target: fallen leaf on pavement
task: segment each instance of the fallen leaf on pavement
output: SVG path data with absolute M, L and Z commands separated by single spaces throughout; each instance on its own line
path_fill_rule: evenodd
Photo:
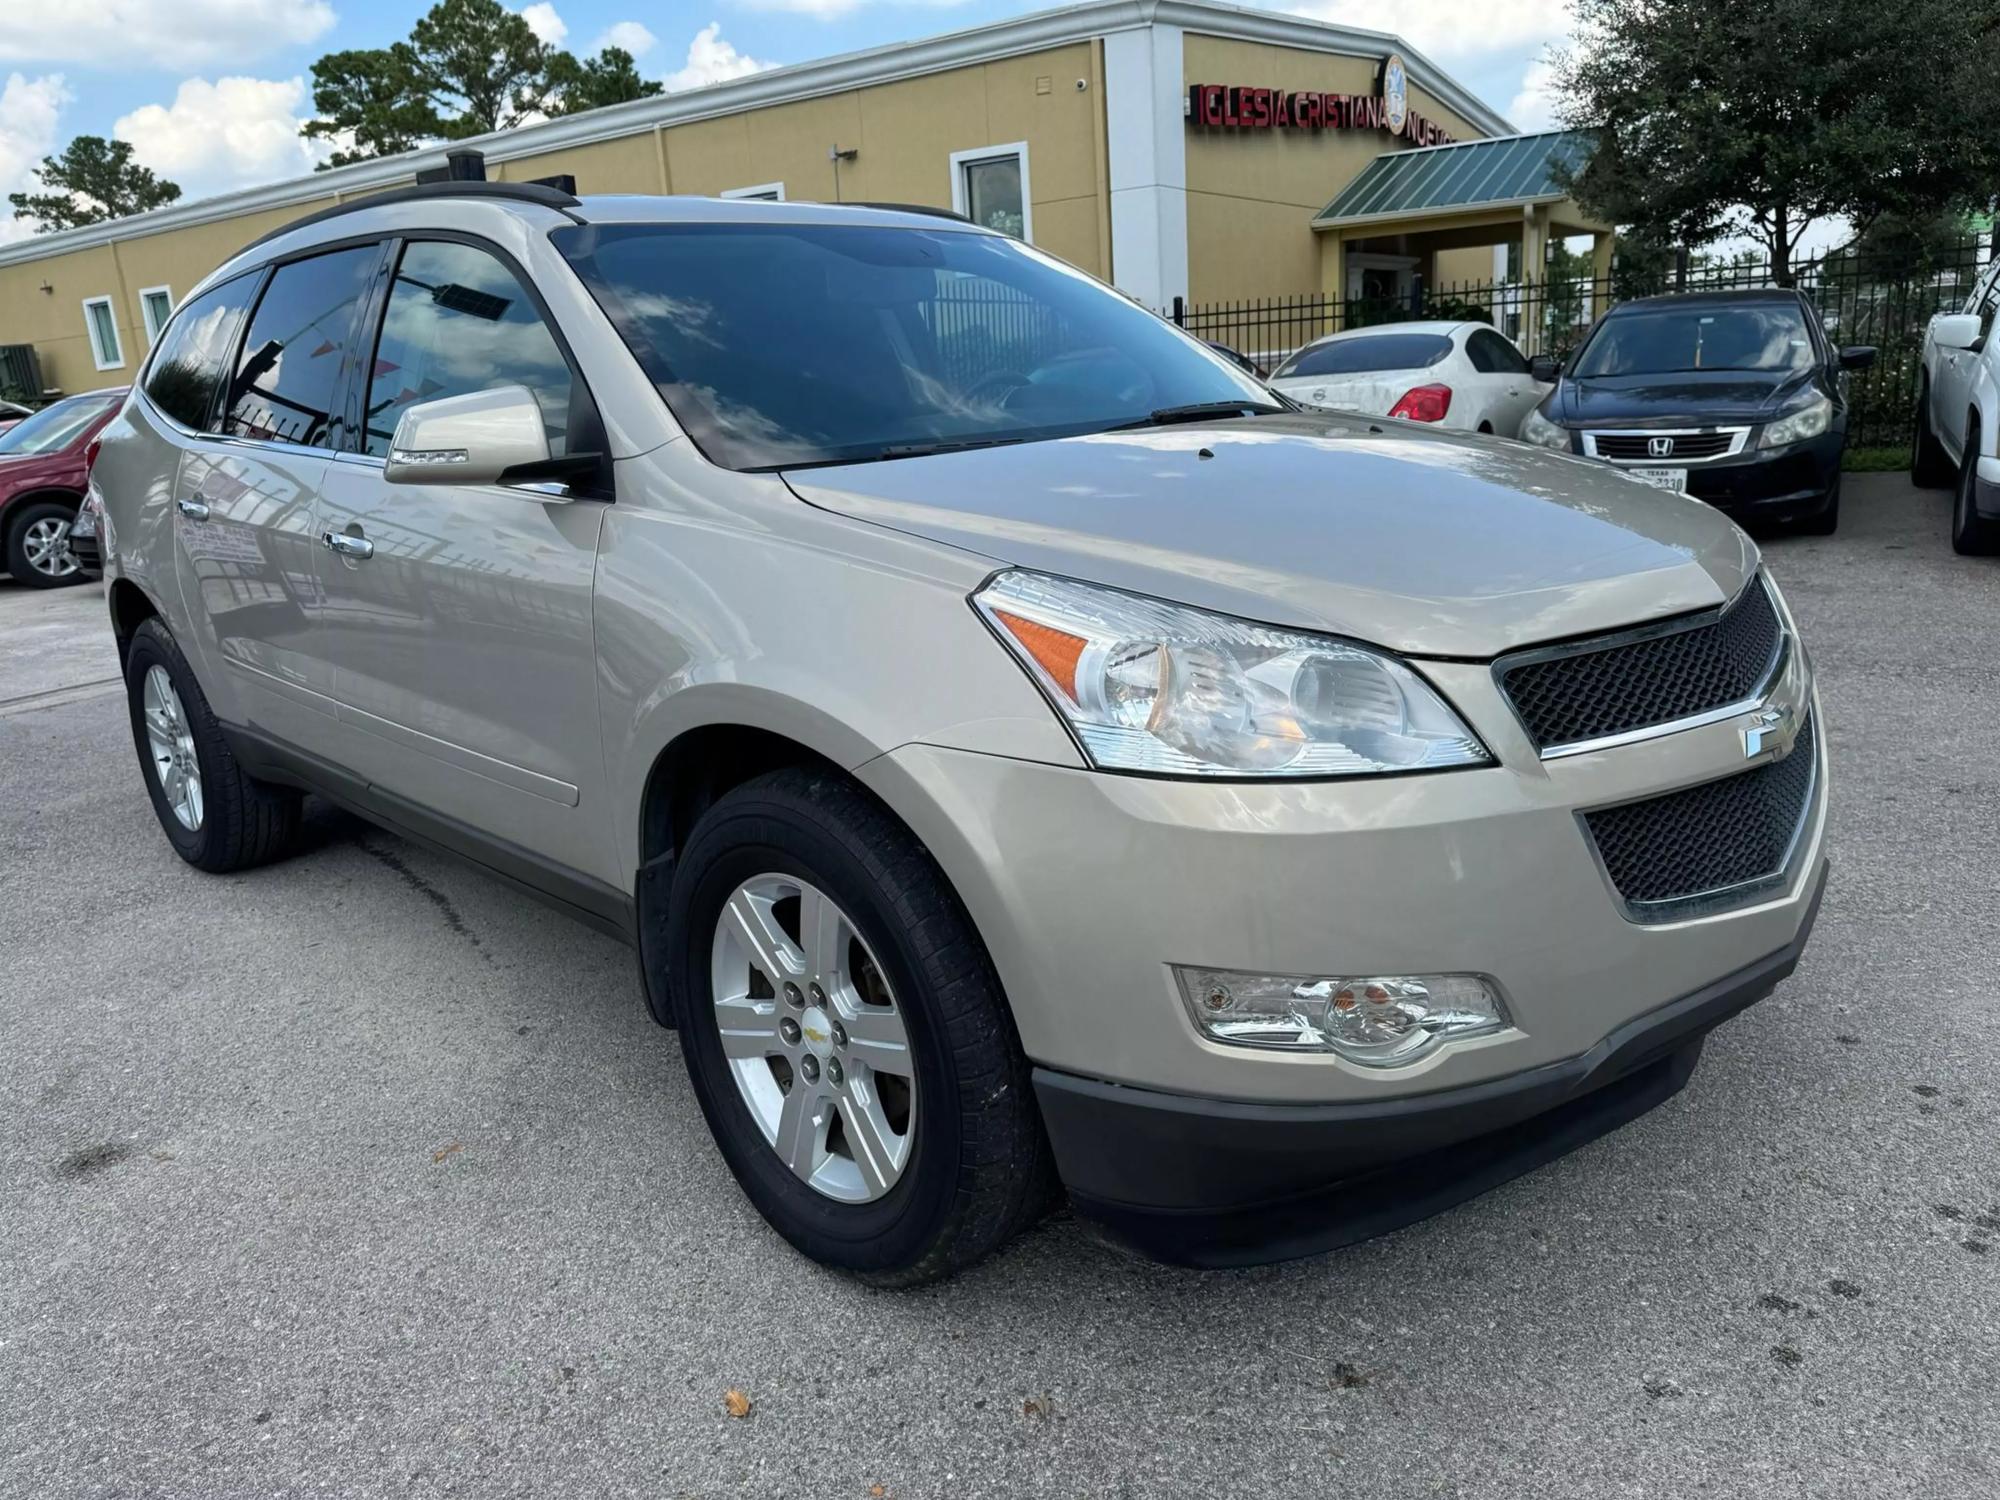
M 751 1399 L 740 1389 L 731 1388 L 725 1392 L 723 1400 L 727 1415 L 734 1419 L 744 1419 L 750 1414 L 752 1407 Z
M 433 1153 L 433 1160 L 434 1164 L 440 1163 L 463 1150 L 463 1142 L 455 1141 Z

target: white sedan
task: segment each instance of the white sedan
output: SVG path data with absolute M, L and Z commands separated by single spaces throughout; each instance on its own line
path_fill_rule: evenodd
M 1522 420 L 1550 390 L 1550 384 L 1533 379 L 1529 362 L 1510 340 L 1486 324 L 1470 322 L 1406 322 L 1330 334 L 1299 349 L 1278 367 L 1268 383 L 1284 394 L 1307 405 L 1436 423 L 1447 428 L 1516 437 Z

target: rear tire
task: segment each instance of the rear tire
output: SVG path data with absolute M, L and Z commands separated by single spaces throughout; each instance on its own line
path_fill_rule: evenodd
M 78 505 L 57 499 L 42 499 L 15 506 L 6 519 L 4 554 L 6 570 L 17 583 L 34 588 L 54 588 L 87 581 L 84 573 L 69 551 L 67 533 L 77 514 Z
M 1921 488 L 1945 488 L 1953 483 L 1954 467 L 1935 434 L 1930 418 L 1930 389 L 1927 377 L 1921 377 L 1914 419 L 1910 476 L 1912 484 Z
M 224 873 L 263 864 L 285 853 L 296 840 L 303 796 L 296 791 L 256 780 L 241 769 L 177 643 L 157 617 L 139 624 L 127 652 L 125 676 L 135 745 L 156 815 L 176 852 L 188 863 L 211 873 Z
M 859 787 L 832 772 L 795 768 L 768 773 L 726 793 L 700 819 L 675 865 L 667 947 L 684 1055 L 693 1087 L 725 1161 L 752 1202 L 778 1232 L 810 1258 L 885 1285 L 911 1285 L 943 1277 L 981 1259 L 1035 1219 L 1049 1202 L 1053 1168 L 1023 1054 L 991 960 L 944 874 L 913 836 Z M 866 1045 L 854 998 L 864 966 L 902 1024 L 908 1091 L 890 1102 L 904 1114 L 902 1157 L 889 1184 L 857 1174 L 863 1154 L 849 1124 L 854 1100 L 833 1091 L 880 1075 L 859 1061 Z M 782 974 L 765 976 L 746 942 L 748 985 L 724 921 L 747 892 L 768 916 L 758 930 Z M 839 974 L 813 957 L 802 914 L 809 899 L 841 919 Z M 802 1087 L 814 1106 L 788 1157 L 785 1106 Z M 741 997 L 721 996 L 732 1039 L 725 1054 L 717 983 Z M 790 917 L 768 892 L 799 891 Z M 774 940 L 769 929 L 789 921 L 795 929 Z M 807 1060 L 815 1040 L 825 1061 Z M 766 1047 L 765 1027 L 783 1039 Z
M 1952 515 L 1951 542 L 1955 553 L 1971 556 L 1986 556 L 2000 553 L 2000 520 L 1979 515 L 1976 505 L 1977 466 L 1979 454 L 1980 433 L 1976 420 L 1968 424 Z

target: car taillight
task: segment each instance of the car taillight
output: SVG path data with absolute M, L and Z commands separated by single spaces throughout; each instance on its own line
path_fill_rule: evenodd
M 1440 384 L 1431 384 L 1414 388 L 1405 393 L 1389 411 L 1388 416 L 1421 422 L 1435 422 L 1443 420 L 1449 410 L 1452 394 L 1450 387 Z

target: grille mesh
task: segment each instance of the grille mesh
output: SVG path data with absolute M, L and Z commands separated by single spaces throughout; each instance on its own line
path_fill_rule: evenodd
M 1733 776 L 1628 805 L 1587 813 L 1583 818 L 1615 888 L 1630 903 L 1678 901 L 1780 873 L 1806 811 L 1813 781 L 1816 729 L 1809 717 L 1786 758 Z
M 1735 435 L 1727 432 L 1639 434 L 1593 434 L 1594 448 L 1599 457 L 1618 460 L 1666 463 L 1675 460 L 1712 458 L 1728 452 Z M 1669 455 L 1651 454 L 1649 445 L 1653 436 L 1669 437 L 1673 446 Z
M 1760 574 L 1724 615 L 1694 627 L 1635 641 L 1595 647 L 1585 643 L 1560 655 L 1498 666 L 1499 683 L 1539 748 L 1615 735 L 1696 715 L 1748 698 L 1765 678 L 1777 653 L 1781 632 L 1779 620 Z

